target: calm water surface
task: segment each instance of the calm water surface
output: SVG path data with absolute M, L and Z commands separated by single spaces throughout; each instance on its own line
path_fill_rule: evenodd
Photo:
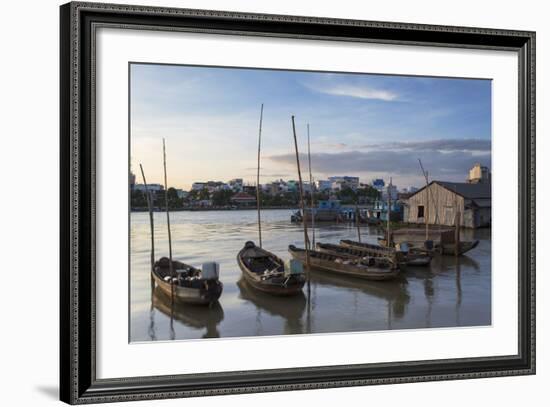
M 273 297 L 256 292 L 241 280 L 241 272 L 236 262 L 236 255 L 247 240 L 257 240 L 256 210 L 240 211 L 172 212 L 171 217 L 173 258 L 198 267 L 205 261 L 217 261 L 220 265 L 220 278 L 225 286 L 218 305 L 209 308 L 178 304 L 170 318 L 170 299 L 152 288 L 150 274 L 150 237 L 148 213 L 131 213 L 130 306 L 130 341 L 142 341 L 293 334 L 490 325 L 491 320 L 491 229 L 462 231 L 463 239 L 480 239 L 480 245 L 466 255 L 457 259 L 451 256 L 435 257 L 430 267 L 409 267 L 400 279 L 386 282 L 372 282 L 348 278 L 320 271 L 311 271 L 311 300 L 309 304 L 305 295 L 288 298 Z M 262 230 L 263 246 L 286 260 L 291 258 L 286 249 L 290 243 L 303 247 L 303 228 L 290 223 L 291 210 L 264 210 L 262 214 Z M 336 243 L 341 239 L 357 239 L 357 230 L 353 225 L 341 224 L 316 227 L 316 241 Z M 168 249 L 165 213 L 154 213 L 156 258 L 168 255 Z M 377 233 L 375 228 L 362 227 L 362 240 L 376 243 Z

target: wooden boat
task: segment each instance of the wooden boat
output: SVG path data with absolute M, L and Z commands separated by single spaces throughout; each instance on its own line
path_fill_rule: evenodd
M 339 245 L 346 247 L 350 247 L 362 249 L 367 253 L 372 253 L 372 255 L 379 254 L 381 255 L 392 256 L 394 252 L 398 262 L 405 264 L 408 266 L 428 266 L 431 262 L 433 255 L 427 251 L 409 248 L 408 251 L 400 251 L 394 248 L 349 240 L 341 240 Z
M 368 254 L 365 254 L 371 257 L 393 258 L 397 258 L 398 263 L 404 260 L 402 252 L 399 252 L 392 248 L 388 248 L 373 244 L 363 242 L 359 242 L 351 240 L 340 240 L 340 247 L 347 248 L 354 248 Z
M 316 249 L 321 252 L 328 253 L 350 258 L 361 259 L 377 258 L 380 261 L 386 261 L 396 265 L 404 260 L 401 252 L 374 245 L 368 245 L 374 247 L 362 247 L 351 245 L 340 245 L 318 242 L 316 245 Z M 398 261 L 398 253 L 400 258 Z
M 473 241 L 463 241 L 459 242 L 458 255 L 462 255 L 478 246 L 479 240 Z M 444 255 L 455 255 L 455 243 L 446 243 L 440 244 L 435 246 L 436 251 L 438 251 Z
M 322 270 L 370 280 L 385 280 L 392 279 L 398 276 L 399 272 L 399 268 L 390 262 L 372 257 L 367 259 L 351 259 L 344 256 L 312 250 L 313 251 L 309 251 L 310 263 L 312 267 Z M 294 245 L 290 245 L 288 249 L 293 258 L 305 264 L 306 256 L 305 249 L 296 248 Z
M 291 273 L 291 270 L 285 271 L 284 261 L 272 253 L 255 245 L 254 242 L 248 241 L 237 255 L 237 261 L 245 279 L 252 287 L 260 291 L 274 295 L 284 296 L 295 295 L 301 293 L 306 280 L 303 273 Z
M 217 301 L 221 295 L 223 288 L 223 284 L 218 280 L 217 272 L 204 275 L 203 271 L 179 261 L 172 260 L 172 272 L 170 269 L 170 259 L 163 257 L 154 263 L 152 275 L 158 287 L 166 294 L 171 297 L 173 289 L 174 296 L 174 300 L 183 303 L 202 305 L 208 305 Z

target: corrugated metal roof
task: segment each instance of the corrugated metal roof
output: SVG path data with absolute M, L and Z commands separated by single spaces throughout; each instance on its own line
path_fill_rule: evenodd
M 491 199 L 489 198 L 482 198 L 480 199 L 476 199 L 472 200 L 478 207 L 483 208 L 490 208 L 491 206 Z
M 436 183 L 447 189 L 460 195 L 467 199 L 475 200 L 476 199 L 491 199 L 491 184 L 477 184 L 463 183 L 440 181 L 431 181 L 429 185 Z M 424 186 L 409 197 L 409 199 L 413 196 L 423 191 L 427 187 Z
M 466 198 L 473 199 L 487 198 L 490 199 L 491 197 L 491 184 L 485 184 L 481 183 L 477 184 L 463 183 L 450 182 L 440 181 L 432 181 L 444 187 L 449 190 L 455 192 L 460 195 Z

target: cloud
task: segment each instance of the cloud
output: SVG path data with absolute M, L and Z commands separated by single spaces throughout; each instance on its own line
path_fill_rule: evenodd
M 362 147 L 367 148 L 400 150 L 419 151 L 461 152 L 491 152 L 491 140 L 485 139 L 471 139 L 441 139 L 417 141 L 395 142 L 365 145 Z
M 381 89 L 377 89 L 364 85 L 342 84 L 318 84 L 314 85 L 310 84 L 305 84 L 309 89 L 317 92 L 337 96 L 344 96 L 356 98 L 386 101 L 393 101 L 398 100 L 398 95 L 392 91 Z
M 435 149 L 429 149 L 425 146 L 420 149 L 386 149 L 366 151 L 357 150 L 333 153 L 311 153 L 312 171 L 324 176 L 348 174 L 346 175 L 384 174 L 388 176 L 415 177 L 422 176 L 417 159 L 421 159 L 425 168 L 429 173 L 431 179 L 450 180 L 464 180 L 469 169 L 477 162 L 490 167 L 491 163 L 491 151 L 466 151 L 462 150 L 442 151 Z M 295 154 L 290 153 L 269 156 L 268 159 L 282 167 L 295 168 Z M 307 154 L 301 154 L 301 162 L 307 162 Z

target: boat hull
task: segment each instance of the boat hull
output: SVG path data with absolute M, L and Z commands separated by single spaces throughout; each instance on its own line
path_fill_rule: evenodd
M 389 251 L 394 252 L 397 257 L 398 262 L 407 266 L 428 266 L 431 262 L 432 256 L 427 253 L 418 253 L 410 250 L 408 254 L 398 251 L 392 248 L 388 248 L 384 246 L 381 246 L 375 250 L 366 250 L 366 252 L 371 252 L 376 253 L 380 250 L 385 250 Z M 357 242 L 349 240 L 341 240 L 340 245 L 347 247 L 360 249 L 364 249 L 364 244 Z M 385 255 L 390 256 L 391 252 Z
M 165 294 L 171 298 L 173 289 L 174 300 L 183 303 L 198 305 L 208 305 L 218 300 L 223 290 L 223 284 L 218 280 L 206 280 L 206 287 L 196 288 L 173 285 L 163 280 L 159 274 L 154 271 L 153 270 L 152 275 L 157 287 Z
M 478 240 L 474 241 L 460 242 L 459 246 L 458 255 L 462 255 L 473 249 L 478 246 L 479 242 Z M 455 244 L 444 244 L 439 247 L 436 246 L 436 250 L 439 250 L 444 255 L 455 255 Z
M 334 256 L 330 254 L 316 251 L 310 251 L 310 263 L 311 267 L 320 270 L 339 274 L 362 279 L 376 281 L 390 280 L 396 278 L 400 272 L 399 268 L 390 268 L 386 269 L 370 267 L 362 267 L 352 264 L 347 264 L 343 262 L 339 262 L 335 261 L 336 258 L 345 259 L 345 257 L 339 256 Z M 289 252 L 293 258 L 305 264 L 306 260 L 305 250 L 296 250 L 289 246 Z

